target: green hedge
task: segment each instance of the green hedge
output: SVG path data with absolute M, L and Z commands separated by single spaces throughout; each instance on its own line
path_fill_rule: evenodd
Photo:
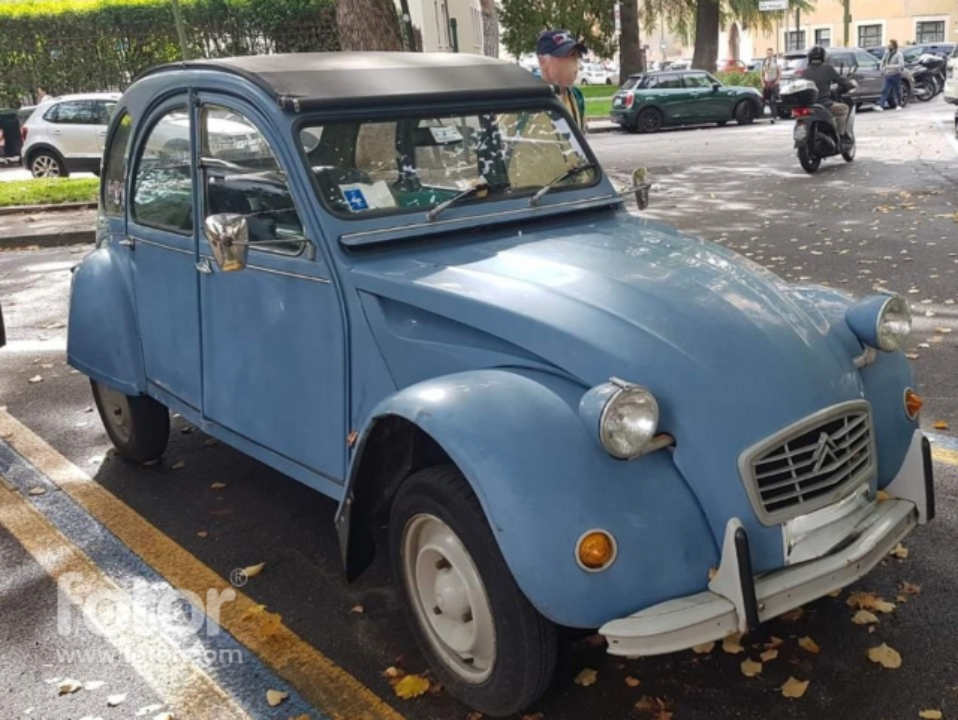
M 17 105 L 30 101 L 37 86 L 44 86 L 50 94 L 124 89 L 138 74 L 157 64 L 178 60 L 181 56 L 170 0 L 5 0 L 0 7 L 0 105 Z M 282 52 L 322 51 L 338 49 L 335 16 L 335 0 L 180 0 L 190 57 L 215 57 Z
M 720 72 L 715 74 L 725 85 L 751 87 L 762 90 L 761 73 L 757 72 Z

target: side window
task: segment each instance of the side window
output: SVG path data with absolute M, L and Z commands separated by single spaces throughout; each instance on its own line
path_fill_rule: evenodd
M 58 104 L 44 115 L 46 120 L 60 124 L 96 124 L 96 113 L 94 109 L 94 103 L 91 101 L 67 101 Z
M 847 70 L 856 64 L 855 58 L 851 53 L 837 52 L 829 52 L 826 57 L 826 62 L 837 69 L 843 69 Z
M 667 75 L 659 77 L 656 85 L 656 89 L 682 89 L 682 82 L 680 76 L 676 74 L 672 75 Z
M 854 61 L 860 70 L 871 71 L 877 71 L 880 66 L 880 61 L 870 54 L 863 51 L 859 51 L 854 54 Z
M 94 104 L 94 108 L 95 116 L 94 123 L 98 125 L 109 125 L 116 107 L 116 103 L 112 101 L 96 101 Z
M 106 215 L 113 216 L 123 216 L 125 209 L 125 182 L 132 126 L 132 120 L 129 114 L 124 112 L 112 134 L 106 154 L 102 185 L 102 207 Z
M 689 88 L 711 88 L 712 81 L 706 74 L 693 74 L 684 76 L 685 86 Z
M 193 234 L 193 206 L 190 161 L 190 126 L 188 110 L 184 105 L 169 111 L 154 124 L 139 151 L 133 194 L 133 216 L 136 221 L 144 225 L 170 230 L 185 235 Z
M 271 243 L 250 249 L 298 255 L 303 250 L 305 234 L 283 171 L 263 134 L 245 116 L 224 107 L 209 104 L 203 108 L 201 116 L 201 154 L 206 180 L 206 216 L 227 213 L 244 215 L 247 220 L 250 241 Z

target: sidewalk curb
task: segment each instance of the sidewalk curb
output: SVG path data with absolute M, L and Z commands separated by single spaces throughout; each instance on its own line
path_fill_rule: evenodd
M 0 216 L 4 215 L 19 214 L 29 214 L 45 212 L 73 211 L 87 209 L 94 209 L 98 206 L 95 200 L 90 202 L 81 202 L 57 204 L 45 205 L 19 206 L 14 206 L 0 207 Z
M 0 250 L 11 250 L 33 248 L 41 248 L 58 247 L 70 245 L 92 244 L 95 242 L 96 234 L 95 230 L 66 230 L 61 232 L 33 235 L 19 235 L 4 237 L 0 236 Z

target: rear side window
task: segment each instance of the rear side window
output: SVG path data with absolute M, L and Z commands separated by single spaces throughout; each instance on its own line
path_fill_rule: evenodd
M 682 82 L 681 77 L 677 74 L 671 74 L 656 77 L 651 79 L 648 87 L 658 89 L 682 89 Z
M 626 80 L 626 82 L 622 85 L 621 90 L 632 90 L 640 85 L 644 78 L 640 77 L 636 78 L 635 77 L 631 77 Z
M 124 111 L 121 117 L 113 130 L 105 156 L 105 162 L 102 186 L 102 207 L 106 215 L 113 216 L 123 216 L 126 207 L 125 196 L 125 185 L 132 126 L 132 120 L 129 114 Z
M 714 80 L 704 74 L 685 75 L 685 86 L 691 88 L 711 88 Z
M 860 70 L 878 70 L 880 66 L 880 61 L 867 52 L 861 51 L 857 51 L 855 54 L 855 62 Z
M 47 111 L 43 118 L 49 122 L 60 124 L 79 124 L 83 125 L 98 124 L 98 116 L 94 101 L 66 101 L 56 104 Z

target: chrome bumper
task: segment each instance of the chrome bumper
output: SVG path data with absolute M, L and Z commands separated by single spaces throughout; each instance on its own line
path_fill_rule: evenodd
M 707 591 L 661 603 L 624 618 L 612 620 L 598 630 L 608 641 L 609 654 L 633 657 L 670 653 L 720 639 L 737 632 L 745 632 L 759 624 L 847 586 L 867 574 L 917 525 L 928 521 L 934 514 L 930 450 L 921 433 L 917 431 L 899 474 L 886 490 L 893 499 L 873 503 L 872 511 L 864 517 L 856 516 L 856 524 L 849 529 L 846 542 L 830 554 L 759 576 L 752 576 L 747 537 L 740 521 L 735 517 L 727 523 L 720 566 Z

